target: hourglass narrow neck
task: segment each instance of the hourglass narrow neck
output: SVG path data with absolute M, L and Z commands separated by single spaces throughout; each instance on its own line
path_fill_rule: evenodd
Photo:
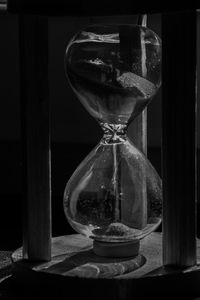
M 100 124 L 104 133 L 101 143 L 106 144 L 111 144 L 122 143 L 126 141 L 127 137 L 127 125 L 121 124 L 120 124 L 101 123 Z

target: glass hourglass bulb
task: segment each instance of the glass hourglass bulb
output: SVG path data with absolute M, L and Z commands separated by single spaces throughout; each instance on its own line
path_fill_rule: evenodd
M 161 180 L 153 167 L 143 153 L 138 150 L 129 139 L 126 134 L 128 125 L 145 108 L 157 91 L 161 83 L 161 40 L 155 33 L 148 28 L 136 25 L 93 25 L 75 35 L 66 49 L 65 66 L 68 79 L 71 86 L 80 101 L 89 113 L 98 121 L 104 132 L 104 136 L 99 143 L 83 161 L 78 167 L 68 182 L 64 192 L 64 212 L 71 226 L 77 231 L 97 241 L 114 243 L 121 242 L 137 241 L 157 228 L 161 221 L 162 199 Z

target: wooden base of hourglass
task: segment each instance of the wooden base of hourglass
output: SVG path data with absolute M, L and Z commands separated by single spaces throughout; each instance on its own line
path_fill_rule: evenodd
M 36 299 L 43 290 L 45 294 L 45 299 L 57 299 L 60 295 L 66 298 L 66 293 L 70 295 L 72 294 L 74 299 L 104 299 L 102 295 L 112 294 L 105 299 L 112 299 L 114 293 L 119 292 L 117 299 L 121 300 L 123 295 L 123 299 L 132 299 L 135 294 L 141 295 L 137 299 L 149 299 L 150 295 L 154 295 L 153 299 L 160 299 L 160 295 L 164 297 L 164 293 L 179 293 L 188 293 L 189 289 L 200 293 L 199 283 L 200 277 L 200 271 L 199 258 L 195 267 L 176 268 L 164 267 L 162 263 L 162 233 L 154 232 L 140 241 L 140 254 L 135 257 L 123 258 L 113 258 L 103 257 L 95 255 L 92 249 L 93 241 L 79 234 L 75 234 L 67 236 L 60 236 L 52 239 L 52 259 L 48 262 L 41 261 L 33 262 L 23 259 L 21 247 L 12 254 L 13 266 L 13 275 L 19 286 L 20 292 L 23 291 L 23 295 L 27 295 L 26 300 L 34 293 Z M 200 241 L 197 239 L 197 257 L 200 257 Z M 160 290 L 162 294 L 154 294 Z M 101 277 L 101 280 L 93 280 Z M 192 298 L 183 298 L 187 300 Z
M 17 274 L 23 270 L 25 272 L 24 275 L 26 278 L 26 271 L 31 270 L 37 273 L 57 275 L 68 277 L 95 278 L 111 278 L 132 272 L 138 269 L 146 263 L 146 255 L 142 253 L 138 254 L 139 246 L 139 242 L 135 243 L 131 242 L 124 246 L 121 245 L 125 243 L 115 243 L 115 247 L 111 248 L 112 242 L 110 246 L 110 249 L 105 247 L 104 243 L 95 241 L 94 243 L 91 239 L 85 237 L 80 234 L 73 234 L 73 235 L 57 237 L 52 239 L 52 258 L 50 262 L 33 262 L 23 259 L 22 252 L 22 248 L 15 251 L 12 256 L 14 269 Z M 142 249 L 142 242 L 141 244 L 141 251 Z
M 93 250 L 95 254 L 100 256 L 107 257 L 113 257 L 117 258 L 124 257 L 135 257 L 138 255 L 139 251 L 140 243 L 139 241 L 119 242 L 105 242 L 94 240 L 93 245 Z

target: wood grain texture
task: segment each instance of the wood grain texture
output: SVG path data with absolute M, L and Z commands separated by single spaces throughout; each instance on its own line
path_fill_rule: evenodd
M 22 249 L 18 249 L 12 256 L 13 261 L 29 267 L 36 271 L 40 271 L 64 276 L 76 276 L 84 278 L 111 278 L 115 276 L 125 274 L 137 269 L 143 265 L 146 261 L 143 255 L 138 255 L 133 257 L 125 258 L 112 258 L 99 256 L 94 253 L 92 249 L 93 245 L 92 240 L 85 237 L 79 234 L 74 234 L 76 235 L 64 236 L 52 239 L 52 258 L 51 262 L 40 264 L 42 263 L 35 263 L 27 264 L 27 260 L 23 260 Z
M 146 260 L 145 264 L 141 267 L 132 272 L 117 276 L 106 271 L 111 261 L 100 261 L 104 269 L 104 276 L 97 278 L 97 273 L 94 269 L 94 256 L 90 255 L 92 245 L 92 241 L 80 235 L 65 236 L 53 238 L 52 243 L 52 261 L 45 263 L 32 263 L 23 259 L 22 253 L 22 249 L 18 249 L 13 253 L 12 258 L 14 262 L 13 267 L 13 278 L 19 291 L 19 296 L 30 297 L 33 299 L 39 295 L 44 295 L 51 299 L 62 299 L 68 295 L 73 295 L 73 299 L 103 299 L 128 300 L 137 297 L 136 299 L 193 299 L 200 294 L 200 288 L 199 284 L 200 276 L 200 244 L 199 239 L 197 244 L 198 262 L 197 266 L 186 268 L 167 268 L 162 266 L 162 234 L 158 233 L 153 233 L 141 241 L 141 249 L 140 253 Z M 87 269 L 89 264 L 93 264 L 93 272 Z
M 163 228 L 164 232 L 163 237 L 163 259 L 165 265 L 190 266 L 195 265 L 196 261 L 196 249 L 195 244 L 196 230 L 196 214 L 195 210 L 196 194 L 196 11 L 187 12 L 164 14 L 162 20 L 163 65 L 162 96 L 163 101 L 162 108 L 162 138 L 163 188 Z
M 147 155 L 147 108 L 145 108 L 145 110 L 138 116 L 136 118 L 133 122 L 133 125 L 131 129 L 132 130 L 131 134 L 133 137 L 133 142 L 134 144 L 137 148 L 138 149 L 146 155 Z
M 20 61 L 20 86 L 21 108 L 22 131 L 24 175 L 24 192 L 25 192 L 23 204 L 23 241 L 24 257 L 33 260 L 50 260 L 51 256 L 51 195 L 50 172 L 50 127 L 49 123 L 50 115 L 50 111 L 48 89 L 48 21 L 46 17 L 30 16 L 19 16 L 19 23 Z
M 146 157 L 147 155 L 147 108 L 145 108 L 133 121 L 133 125 L 131 128 L 131 135 L 133 139 L 133 142 L 137 149 L 139 149 Z M 136 193 L 135 194 L 135 198 L 137 198 L 138 204 L 138 208 L 136 213 L 140 216 L 140 220 L 135 227 L 140 228 L 144 228 L 147 224 L 147 192 L 146 175 L 145 171 L 143 171 L 142 178 L 142 182 L 140 190 L 138 188 Z M 145 15 L 139 15 L 138 18 L 137 23 L 138 25 L 146 27 L 147 25 L 147 16 Z M 127 39 L 130 39 L 131 33 L 127 32 Z M 127 57 L 132 56 L 131 54 L 131 50 L 130 48 L 130 53 L 126 53 Z M 140 47 L 142 48 L 142 42 L 143 41 L 139 40 Z M 143 76 L 145 79 L 146 75 L 145 72 L 143 72 Z M 132 44 L 130 45 L 134 46 L 135 41 L 132 41 L 133 45 Z M 142 58 L 141 60 L 141 70 L 142 68 Z M 141 49 L 142 52 L 146 50 L 142 49 Z M 146 61 L 145 59 L 145 63 L 146 65 Z
M 92 263 L 102 264 L 104 265 L 112 263 L 118 263 L 131 261 L 134 258 L 119 258 L 121 259 L 113 258 L 106 258 L 98 256 L 92 253 L 93 241 L 79 234 L 74 234 L 72 235 L 56 237 L 52 239 L 52 260 L 49 262 L 30 262 L 24 258 L 23 260 L 22 248 L 17 249 L 12 255 L 12 260 L 17 268 L 21 266 L 27 269 L 31 269 L 37 272 L 42 272 L 67 276 L 71 274 L 67 272 L 74 270 L 73 275 L 85 278 L 86 277 L 96 278 L 97 277 L 96 273 L 91 273 L 89 276 L 81 272 L 75 270 L 77 266 L 82 266 Z M 197 266 L 183 269 L 184 268 L 163 268 L 162 261 L 162 233 L 153 233 L 140 241 L 140 255 L 145 258 L 145 264 L 140 268 L 131 272 L 130 270 L 125 274 L 115 277 L 118 278 L 136 278 L 157 276 L 181 272 L 188 272 L 199 269 L 200 261 L 200 240 L 197 240 Z M 104 277 L 108 278 L 117 276 L 116 275 L 107 273 Z
M 135 146 L 146 155 L 147 155 L 147 108 L 145 108 L 141 114 L 133 121 L 132 131 L 133 141 Z M 138 16 L 137 24 L 145 27 L 147 26 L 147 15 L 143 14 Z M 143 74 L 144 77 L 146 77 L 146 74 Z
M 1 279 L 11 274 L 12 267 L 12 263 L 11 256 L 12 252 L 10 251 L 0 251 L 0 281 L 1 283 Z

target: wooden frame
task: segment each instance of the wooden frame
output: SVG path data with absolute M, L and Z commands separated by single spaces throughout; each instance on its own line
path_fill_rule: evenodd
M 50 174 L 51 170 L 50 151 L 50 126 L 49 122 L 50 114 L 50 106 L 48 96 L 48 22 L 47 16 L 20 15 L 19 20 L 20 47 L 21 85 L 22 129 L 24 152 L 24 181 L 25 185 L 24 190 L 26 191 L 23 206 L 24 210 L 23 219 L 23 248 L 24 258 L 34 261 L 41 260 L 47 261 L 51 260 L 51 191 Z M 145 153 L 147 152 L 147 109 L 134 121 L 134 130 L 133 134 L 135 145 Z M 146 17 L 142 17 L 137 21 L 145 26 L 146 21 Z
M 162 114 L 163 122 L 162 127 L 163 131 L 162 138 L 163 158 L 162 156 L 163 172 L 163 260 L 164 265 L 192 266 L 196 263 L 196 178 L 196 11 L 183 11 L 185 12 L 163 14 L 162 26 L 163 42 L 163 57 Z
M 178 267 L 192 266 L 196 265 L 196 230 L 195 226 L 196 180 L 196 96 L 195 92 L 196 78 L 196 10 L 163 13 L 162 22 L 163 62 L 163 140 L 163 153 L 162 157 L 163 171 L 163 194 L 164 198 L 163 229 L 163 265 L 174 265 Z M 22 80 L 21 84 L 22 94 L 23 102 L 27 108 L 24 126 L 29 129 L 25 135 L 29 145 L 34 145 L 37 154 L 28 151 L 28 176 L 29 180 L 28 190 L 33 192 L 38 190 L 39 196 L 35 193 L 35 201 L 29 196 L 27 205 L 28 210 L 26 215 L 29 221 L 28 232 L 25 236 L 24 241 L 26 256 L 30 259 L 50 260 L 50 235 L 51 231 L 50 212 L 50 188 L 49 137 L 49 132 L 47 70 L 47 61 L 42 62 L 36 61 L 36 67 L 33 60 L 37 57 L 37 44 L 46 34 L 46 22 L 43 16 L 27 18 L 21 15 L 20 24 L 22 54 L 24 50 L 29 55 L 22 59 Z M 18 1 L 10 0 L 7 7 L 11 11 L 21 13 L 27 12 L 26 1 Z M 30 1 L 29 8 L 34 4 L 34 13 L 51 15 L 53 10 L 45 11 L 38 6 L 37 11 L 37 1 Z M 28 31 L 37 30 L 38 23 L 42 26 L 39 35 L 30 36 Z M 35 231 L 34 215 L 38 217 L 37 230 L 38 236 L 31 241 Z M 74 10 L 68 7 L 61 13 L 66 15 L 75 14 Z M 33 179 L 37 186 L 39 182 L 38 173 L 43 183 L 41 189 L 32 185 Z M 43 128 L 41 135 L 37 135 L 39 123 Z M 37 90 L 37 94 L 34 94 L 34 100 L 30 92 L 33 88 Z M 38 81 L 37 74 L 42 74 L 42 85 Z M 85 13 L 84 8 L 79 7 L 78 14 Z M 47 42 L 44 38 L 44 48 L 47 52 Z M 140 8 L 135 8 L 135 13 L 141 12 Z M 35 46 L 33 51 L 29 48 L 31 44 Z M 116 7 L 115 13 L 122 11 Z M 29 59 L 33 61 L 29 66 Z M 41 160 L 39 153 L 43 153 Z M 56 9 L 57 15 L 60 9 Z M 26 40 L 22 39 L 26 34 Z M 45 58 L 45 52 L 41 56 Z M 126 9 L 121 12 L 127 13 Z M 28 76 L 24 76 L 25 71 Z M 27 24 L 31 26 L 26 28 Z
M 24 165 L 24 187 L 25 195 L 23 203 L 23 243 L 24 257 L 33 260 L 51 260 L 51 184 L 50 137 L 50 108 L 48 88 L 48 18 L 46 17 L 19 15 L 19 22 L 20 60 L 20 76 L 21 116 Z

